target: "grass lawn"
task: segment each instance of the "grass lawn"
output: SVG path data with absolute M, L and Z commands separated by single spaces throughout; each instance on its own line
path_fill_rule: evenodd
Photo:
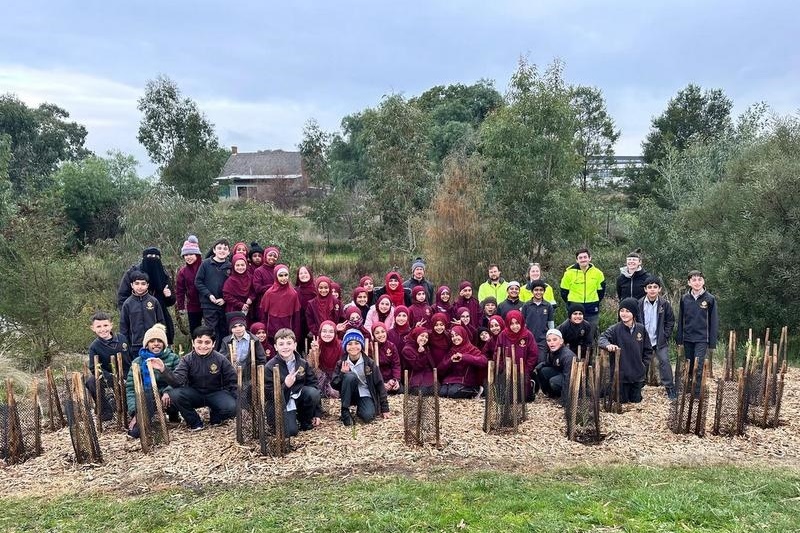
M 584 531 L 588 530 L 663 531 L 797 531 L 800 526 L 800 474 L 773 469 L 617 467 L 613 468 L 556 470 L 534 477 L 495 473 L 454 473 L 436 480 L 417 481 L 399 477 L 384 479 L 357 478 L 344 481 L 322 478 L 245 488 L 212 488 L 197 490 L 173 490 L 135 497 L 105 496 L 62 496 L 52 499 L 3 497 L 0 527 L 6 531 L 44 530 L 51 531 L 472 531 Z

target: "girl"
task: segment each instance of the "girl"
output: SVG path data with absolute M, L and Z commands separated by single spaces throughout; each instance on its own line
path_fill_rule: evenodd
M 397 350 L 397 348 L 388 338 L 388 331 L 386 325 L 381 322 L 375 322 L 371 329 L 376 348 L 372 354 L 372 358 L 378 362 L 385 388 L 388 394 L 396 394 L 402 391 L 400 383 L 401 375 L 400 355 Z
M 473 324 L 471 314 L 469 310 L 465 307 L 458 307 L 456 314 L 456 319 L 452 322 L 457 325 L 460 325 L 466 329 L 469 335 L 469 339 L 473 339 L 475 334 L 476 328 Z
M 261 321 L 267 325 L 267 335 L 270 342 L 274 344 L 274 335 L 279 329 L 286 328 L 291 329 L 297 338 L 300 338 L 300 307 L 299 296 L 289 282 L 289 271 L 286 265 L 280 264 L 274 268 L 275 283 L 267 290 L 262 299 L 260 308 L 261 314 Z
M 301 312 L 300 324 L 302 337 L 298 337 L 298 343 L 301 347 L 306 339 L 310 339 L 309 328 L 306 317 L 306 312 L 310 301 L 316 297 L 316 289 L 314 281 L 313 272 L 309 266 L 299 266 L 296 276 L 295 289 L 297 291 L 300 302 Z
M 271 346 L 268 342 L 266 328 L 265 324 L 261 322 L 255 322 L 250 326 L 250 331 L 255 338 L 260 342 L 262 347 L 264 350 L 267 360 L 271 359 Z
M 459 285 L 459 297 L 455 303 L 455 308 L 465 307 L 469 310 L 471 317 L 471 323 L 474 325 L 478 325 L 481 318 L 481 309 L 480 304 L 477 299 L 473 295 L 473 287 L 470 281 L 462 281 Z
M 176 308 L 180 314 L 188 316 L 188 323 L 189 333 L 202 324 L 202 310 L 198 292 L 194 282 L 202 260 L 202 256 L 196 236 L 190 235 L 184 243 L 181 250 L 181 254 L 185 263 L 178 271 L 176 279 Z
M 367 314 L 370 308 L 368 304 L 369 298 L 367 291 L 364 287 L 359 287 L 354 288 L 352 295 L 353 301 L 348 305 L 354 305 L 358 308 L 362 315 L 362 319 L 366 319 Z
M 232 261 L 233 267 L 230 275 L 225 281 L 223 287 L 223 298 L 225 301 L 225 308 L 227 313 L 239 311 L 247 315 L 249 324 L 253 322 L 254 314 L 251 308 L 255 295 L 255 291 L 252 282 L 251 274 L 248 270 L 247 260 L 245 254 L 235 254 Z
M 384 323 L 388 330 L 390 328 L 394 325 L 394 312 L 390 298 L 384 294 L 378 298 L 376 304 L 371 307 L 367 314 L 365 322 L 365 327 L 371 331 L 374 324 L 378 322 Z
M 253 276 L 253 281 L 257 295 L 259 299 L 263 296 L 265 292 L 273 286 L 275 279 L 274 270 L 280 256 L 280 252 L 278 248 L 273 245 L 265 249 L 262 264 L 261 266 L 255 269 Z
M 517 364 L 523 363 L 523 377 L 525 384 L 526 401 L 533 401 L 534 396 L 530 378 L 533 370 L 536 366 L 538 361 L 538 351 L 535 339 L 531 332 L 526 328 L 524 319 L 520 310 L 510 310 L 506 316 L 506 327 L 498 338 L 498 343 L 501 353 L 501 360 L 499 361 L 500 371 L 504 371 L 505 357 L 512 357 Z
M 415 327 L 420 326 L 428 326 L 432 313 L 431 307 L 427 304 L 427 294 L 424 287 L 419 285 L 412 289 L 411 293 L 413 302 L 409 309 L 411 322 Z
M 452 346 L 446 357 L 437 366 L 439 379 L 442 383 L 440 390 L 440 397 L 460 399 L 473 398 L 479 395 L 488 361 L 478 348 L 471 344 L 468 337 L 469 333 L 464 327 L 456 325 L 452 329 L 451 333 L 452 341 Z
M 359 286 L 364 288 L 367 291 L 368 299 L 367 305 L 370 306 L 375 305 L 376 299 L 374 288 L 374 282 L 372 277 L 368 275 L 360 277 Z
M 339 302 L 335 299 L 331 291 L 332 280 L 325 276 L 320 276 L 316 278 L 316 297 L 309 301 L 305 311 L 306 319 L 310 334 L 313 336 L 319 335 L 319 326 L 326 320 L 338 323 L 341 318 L 341 310 L 339 306 Z
M 319 388 L 323 396 L 329 398 L 339 398 L 339 392 L 332 388 L 330 384 L 336 365 L 342 354 L 341 346 L 336 334 L 336 323 L 330 320 L 324 320 L 319 326 L 319 335 L 312 340 L 309 356 L 309 362 L 317 369 L 317 373 Z
M 409 392 L 414 393 L 420 392 L 424 395 L 432 395 L 434 390 L 433 371 L 435 367 L 428 344 L 428 339 L 429 335 L 428 330 L 420 326 L 413 329 L 408 337 L 408 342 L 402 352 L 402 358 L 406 366 L 410 370 L 409 383 Z
M 431 355 L 436 366 L 445 358 L 446 358 L 451 346 L 451 339 L 449 331 L 447 329 L 450 322 L 448 316 L 443 313 L 435 313 L 430 320 L 432 324 L 429 336 L 429 342 Z
M 444 285 L 439 287 L 436 293 L 436 299 L 433 308 L 434 312 L 441 312 L 446 314 L 450 318 L 455 318 L 454 312 L 455 310 L 451 301 L 451 293 L 450 288 Z
M 490 360 L 494 360 L 496 356 L 499 336 L 505 328 L 505 323 L 503 319 L 500 315 L 494 315 L 488 319 L 488 329 L 491 336 L 488 342 L 484 346 L 484 352 Z
M 408 308 L 403 305 L 401 305 L 394 308 L 394 323 L 388 331 L 389 339 L 397 348 L 401 354 L 406 342 L 406 337 L 411 331 Z
M 256 241 L 252 241 L 250 245 L 250 250 L 247 255 L 251 273 L 252 272 L 253 274 L 255 270 L 263 264 L 263 255 L 264 251 L 262 247 Z
M 493 296 L 489 296 L 484 299 L 481 303 L 482 313 L 481 320 L 479 326 L 488 327 L 488 323 L 489 319 L 497 313 L 497 299 Z
M 232 253 L 234 256 L 239 254 L 243 255 L 247 257 L 249 251 L 247 245 L 243 242 L 237 242 L 234 246 L 232 250 Z
M 403 278 L 397 271 L 391 271 L 385 275 L 385 286 L 375 291 L 377 296 L 384 294 L 389 296 L 394 307 L 405 306 L 410 305 L 410 294 L 403 286 Z
M 367 342 L 371 340 L 371 334 L 364 326 L 361 314 L 358 308 L 353 304 L 349 304 L 345 307 L 343 315 L 344 321 L 338 324 L 336 328 L 337 332 L 340 336 L 350 329 L 355 329 L 361 332 Z

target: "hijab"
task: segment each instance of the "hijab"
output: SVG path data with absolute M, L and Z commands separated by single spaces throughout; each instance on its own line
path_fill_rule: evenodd
M 387 273 L 384 280 L 385 282 L 384 286 L 385 294 L 389 296 L 395 308 L 405 305 L 405 289 L 403 286 L 403 278 L 397 271 L 393 271 L 388 273 Z M 389 288 L 388 281 L 393 278 L 398 279 L 398 286 L 394 291 Z
M 278 274 L 284 269 L 288 274 L 288 266 L 281 264 L 274 266 L 274 280 L 273 284 L 265 293 L 262 302 L 262 310 L 269 306 L 269 316 L 284 317 L 291 316 L 295 313 L 299 312 L 300 308 L 299 298 L 295 290 L 287 280 L 287 284 L 281 284 L 278 280 Z

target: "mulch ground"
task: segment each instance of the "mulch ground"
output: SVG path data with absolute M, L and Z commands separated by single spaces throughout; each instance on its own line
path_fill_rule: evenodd
M 357 426 L 355 434 L 333 417 L 324 418 L 322 426 L 291 439 L 293 450 L 283 458 L 259 456 L 254 446 L 241 446 L 236 443 L 233 422 L 192 434 L 180 425 L 170 429 L 171 444 L 154 448 L 153 454 L 142 454 L 140 443 L 117 431 L 107 430 L 99 436 L 104 463 L 83 466 L 75 463 L 68 429 L 42 433 L 44 454 L 19 465 L 0 467 L 0 487 L 4 495 L 51 495 L 102 492 L 137 494 L 170 488 L 202 488 L 267 483 L 289 477 L 321 475 L 339 478 L 373 475 L 405 475 L 424 478 L 460 471 L 498 470 L 525 474 L 559 467 L 613 465 L 692 466 L 724 465 L 782 467 L 800 471 L 800 371 L 791 368 L 787 374 L 779 427 L 770 430 L 748 425 L 745 437 L 724 437 L 711 435 L 713 401 L 709 406 L 706 437 L 673 434 L 667 427 L 669 404 L 661 388 L 645 387 L 643 403 L 625 406 L 622 414 L 602 413 L 603 442 L 586 445 L 566 440 L 563 410 L 557 403 L 539 396 L 528 408 L 528 418 L 515 434 L 487 434 L 482 431 L 483 401 L 473 400 L 441 400 L 441 446 L 408 447 L 403 440 L 402 397 L 390 398 L 391 418 Z M 338 405 L 330 403 L 331 411 L 336 413 Z

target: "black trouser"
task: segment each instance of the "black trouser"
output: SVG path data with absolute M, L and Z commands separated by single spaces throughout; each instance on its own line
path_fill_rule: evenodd
M 222 339 L 228 334 L 224 308 L 221 306 L 217 306 L 217 308 L 203 308 L 203 321 L 205 325 L 215 331 L 216 337 L 214 348 L 215 350 L 220 351 L 222 344 Z
M 452 383 L 450 384 L 444 384 L 440 386 L 439 391 L 440 397 L 456 399 L 463 399 L 474 398 L 479 392 L 479 388 L 477 387 L 466 386 L 458 383 Z
M 171 403 L 174 404 L 189 427 L 196 427 L 203 424 L 196 410 L 200 407 L 208 406 L 210 410 L 210 424 L 216 424 L 236 416 L 236 399 L 232 394 L 224 390 L 203 394 L 191 387 L 180 387 L 175 389 L 171 389 L 168 393 L 171 399 Z
M 564 383 L 564 378 L 561 369 L 553 366 L 542 366 L 536 373 L 536 380 L 539 385 L 539 387 L 546 396 L 553 398 L 558 398 L 562 396 L 562 394 Z
M 187 312 L 188 324 L 189 330 L 189 334 L 190 338 L 193 331 L 202 324 L 203 313 L 201 310 L 196 312 Z
M 301 394 L 295 401 L 296 410 L 284 412 L 284 427 L 285 435 L 290 437 L 298 435 L 300 427 L 310 427 L 313 418 L 318 411 L 320 405 L 321 399 L 320 391 L 316 388 L 308 386 L 304 386 L 301 390 Z
M 100 412 L 102 420 L 107 421 L 112 419 L 116 410 L 115 405 L 111 405 L 114 400 L 114 394 L 108 395 L 106 390 L 110 385 L 113 392 L 113 374 L 104 370 L 102 372 L 103 378 L 101 383 L 100 398 Z M 85 387 L 90 394 L 94 402 L 97 398 L 97 386 L 95 376 L 91 374 L 85 381 Z
M 620 403 L 638 403 L 642 401 L 642 391 L 644 384 L 643 380 L 642 382 L 630 383 L 620 383 Z
M 359 381 L 354 372 L 342 373 L 342 380 L 340 392 L 341 398 L 341 406 L 342 412 L 349 411 L 350 406 L 356 404 L 356 415 L 367 423 L 373 420 L 377 414 L 373 400 L 371 396 L 361 397 L 359 391 Z

